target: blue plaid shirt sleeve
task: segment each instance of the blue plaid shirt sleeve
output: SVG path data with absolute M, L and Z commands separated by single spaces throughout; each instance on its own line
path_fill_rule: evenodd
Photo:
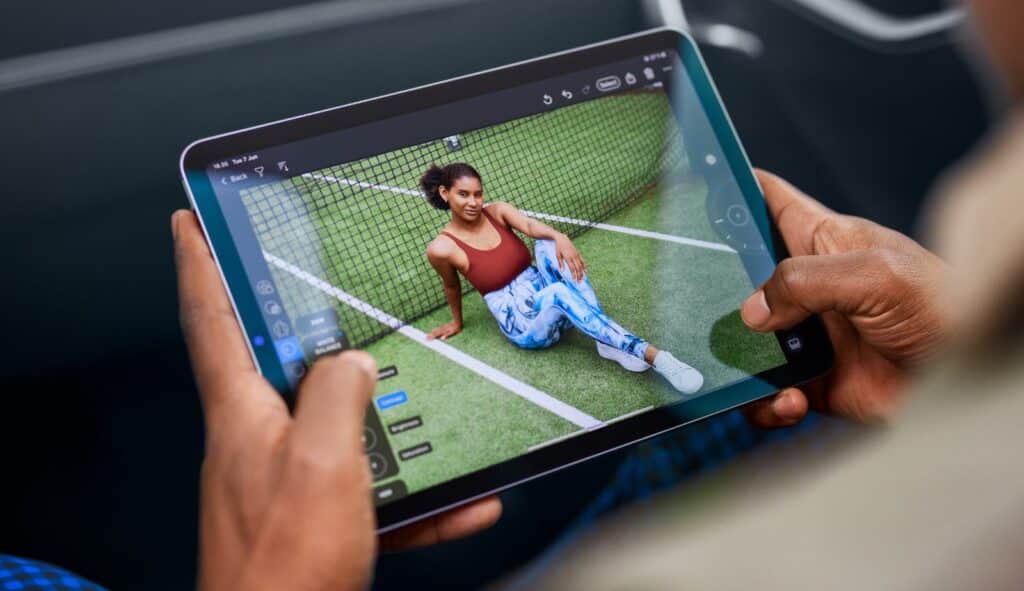
M 48 564 L 26 559 L 0 554 L 0 591 L 105 591 L 103 588 L 63 569 Z

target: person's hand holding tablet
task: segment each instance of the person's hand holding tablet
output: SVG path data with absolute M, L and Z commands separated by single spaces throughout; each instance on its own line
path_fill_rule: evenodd
M 363 420 L 377 377 L 375 361 L 367 354 L 353 351 L 320 360 L 301 385 L 293 417 L 279 394 L 255 368 L 212 257 L 193 212 L 179 211 L 172 218 L 178 274 L 182 325 L 202 399 L 206 423 L 206 456 L 202 467 L 199 589 L 358 589 L 367 586 L 377 550 L 404 549 L 458 538 L 490 526 L 500 517 L 501 504 L 494 496 L 377 537 L 369 468 L 362 444 Z
M 801 421 L 810 408 L 861 422 L 877 422 L 885 419 L 898 407 L 909 367 L 937 353 L 948 333 L 948 314 L 943 282 L 946 266 L 942 260 L 906 236 L 865 219 L 837 214 L 773 174 L 757 171 L 768 206 L 792 257 L 780 262 L 773 275 L 742 305 L 742 318 L 750 328 L 764 332 L 782 330 L 803 321 L 812 314 L 821 314 L 836 354 L 834 370 L 821 379 L 799 387 L 787 388 L 774 396 L 748 405 L 744 410 L 751 421 L 763 427 L 783 427 Z

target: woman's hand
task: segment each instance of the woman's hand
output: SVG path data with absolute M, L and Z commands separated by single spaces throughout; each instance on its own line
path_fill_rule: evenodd
M 427 334 L 427 340 L 439 339 L 443 341 L 461 332 L 463 326 L 460 322 L 452 321 L 434 329 Z
M 494 496 L 376 538 L 369 469 L 361 440 L 365 415 L 376 380 L 375 361 L 366 353 L 350 352 L 318 361 L 301 384 L 293 417 L 276 391 L 254 368 L 215 264 L 193 213 L 179 210 L 172 219 L 178 275 L 182 325 L 201 396 L 206 424 L 206 451 L 201 474 L 200 549 L 199 590 L 270 589 L 344 590 L 366 587 L 378 549 L 404 549 L 457 538 L 491 526 L 501 513 L 501 503 Z
M 754 330 L 767 333 L 792 327 L 813 314 L 821 314 L 835 351 L 835 367 L 829 375 L 803 387 L 786 389 L 775 396 L 748 406 L 745 413 L 757 424 L 770 427 L 792 425 L 803 418 L 809 407 L 864 422 L 884 421 L 898 405 L 909 366 L 934 355 L 948 334 L 948 306 L 943 288 L 945 265 L 940 259 L 904 235 L 864 219 L 836 214 L 776 176 L 758 171 L 768 206 L 793 257 L 783 260 L 770 278 L 741 307 L 743 321 Z
M 554 240 L 556 248 L 556 255 L 558 259 L 560 268 L 568 268 L 573 280 L 577 282 L 581 281 L 584 277 L 587 270 L 586 265 L 577 249 L 570 239 L 565 234 L 559 234 Z

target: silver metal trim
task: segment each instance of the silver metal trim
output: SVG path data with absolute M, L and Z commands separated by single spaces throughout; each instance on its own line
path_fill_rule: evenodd
M 847 32 L 877 43 L 901 43 L 917 40 L 946 32 L 960 25 L 966 19 L 966 10 L 961 7 L 953 7 L 936 13 L 914 17 L 897 17 L 883 13 L 865 4 L 859 0 L 786 0 L 804 8 Z
M 185 157 L 194 146 L 207 141 L 269 126 L 276 124 L 384 98 L 408 93 L 484 74 L 496 72 L 543 60 L 588 50 L 592 48 L 616 43 L 629 39 L 666 31 L 672 31 L 689 40 L 696 51 L 702 67 L 707 71 L 707 66 L 695 41 L 686 31 L 678 28 L 665 26 L 582 46 L 497 67 L 355 102 L 216 135 L 194 141 L 183 150 L 179 160 L 179 170 L 190 201 L 198 215 L 198 208 L 188 184 L 184 166 Z M 559 466 L 498 487 L 494 489 L 469 497 L 378 529 L 378 533 L 385 533 L 498 493 L 516 486 L 661 435 L 701 420 L 742 407 L 741 403 L 721 410 L 708 416 L 697 418 L 581 458 Z M 721 104 L 731 132 L 737 136 L 735 127 L 725 107 L 717 88 L 711 79 L 710 84 L 717 100 Z M 752 175 L 752 165 L 741 142 L 739 147 L 745 163 Z M 206 239 L 220 271 L 220 263 L 207 233 Z M 221 278 L 230 296 L 230 290 L 221 270 Z M 232 297 L 232 305 L 241 327 L 241 322 Z M 258 367 L 250 345 L 250 353 Z M 202 225 L 202 215 L 198 217 Z
M 758 58 L 763 55 L 765 46 L 761 38 L 749 31 L 724 23 L 701 23 L 697 22 L 691 26 L 692 34 L 700 43 L 718 48 L 731 50 L 742 53 L 751 58 Z
M 681 0 L 643 0 L 642 6 L 648 22 L 651 26 L 660 27 L 667 27 L 679 29 L 689 29 L 689 24 Z
M 332 0 L 323 2 L 154 32 L 7 59 L 0 62 L 0 92 L 13 90 L 160 61 L 363 23 L 391 17 L 474 3 L 475 0 L 376 0 L 370 1 Z

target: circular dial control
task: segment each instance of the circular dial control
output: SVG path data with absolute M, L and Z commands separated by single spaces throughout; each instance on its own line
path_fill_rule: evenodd
M 709 194 L 707 200 L 707 211 L 710 223 L 721 239 L 729 246 L 736 250 L 741 254 L 748 253 L 766 252 L 766 247 L 754 221 L 750 210 L 744 201 L 737 201 L 737 197 L 724 190 L 714 188 Z

